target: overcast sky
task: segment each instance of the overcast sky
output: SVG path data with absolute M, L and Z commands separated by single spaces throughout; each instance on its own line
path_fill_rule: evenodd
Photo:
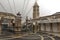
M 35 0 L 0 0 L 0 12 L 9 12 L 15 14 L 17 14 L 17 12 L 22 12 L 20 13 L 24 16 L 23 17 L 29 16 L 30 17 L 32 17 L 33 9 L 32 11 L 33 8 L 32 7 L 34 4 Z M 60 12 L 60 0 L 38 0 L 38 5 L 40 6 L 39 11 L 40 9 L 39 13 L 40 11 L 40 16 L 45 16 L 54 14 L 56 12 Z

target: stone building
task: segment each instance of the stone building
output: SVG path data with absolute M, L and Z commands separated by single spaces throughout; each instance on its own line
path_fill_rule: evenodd
M 44 32 L 58 32 L 59 33 L 60 32 L 60 12 L 57 12 L 53 14 L 48 16 L 39 17 L 39 6 L 38 6 L 37 2 L 35 2 L 34 6 L 33 6 L 33 19 L 31 21 L 33 23 L 33 27 L 32 27 L 33 28 L 33 32 L 37 33 L 35 32 L 44 31 Z M 30 22 L 30 21 L 29 22 Z
M 35 27 L 37 27 L 37 31 L 36 29 L 37 33 L 38 31 L 51 32 L 58 32 L 59 34 L 60 30 L 60 12 L 56 12 L 55 14 L 47 16 L 41 17 L 34 19 L 32 19 L 32 22 L 35 23 L 37 22 L 38 26 Z
M 0 33 L 6 30 L 6 31 L 10 31 L 14 32 L 12 31 L 17 32 L 14 30 L 19 29 L 19 28 L 21 24 L 21 20 L 19 16 L 21 15 L 18 13 L 17 16 L 11 13 L 0 12 Z M 17 25 L 16 26 L 16 24 L 17 24 Z M 16 28 L 15 29 L 15 27 L 16 27 Z
M 13 19 L 14 21 L 16 16 L 10 13 L 0 12 L 0 33 L 6 29 L 10 29 L 8 28 L 12 27 L 12 25 L 11 21 L 12 21 Z

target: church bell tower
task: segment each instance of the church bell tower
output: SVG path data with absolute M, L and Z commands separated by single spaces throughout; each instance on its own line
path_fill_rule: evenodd
M 33 19 L 38 18 L 39 18 L 39 6 L 37 2 L 37 0 L 35 0 L 35 3 L 33 7 Z

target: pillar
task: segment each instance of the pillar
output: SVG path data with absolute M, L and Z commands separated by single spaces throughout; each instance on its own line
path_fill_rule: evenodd
M 44 31 L 46 31 L 46 24 L 44 22 L 43 26 L 44 24 Z
M 38 29 L 37 22 L 35 24 L 35 33 L 36 33 Z
M 53 23 L 52 27 L 53 25 L 53 32 L 57 32 L 58 25 L 56 24 L 58 23 Z
M 33 34 L 35 31 L 35 25 L 33 25 Z
M 33 33 L 34 33 L 38 32 L 36 30 L 36 25 L 33 25 Z
M 53 27 L 51 22 L 50 25 L 50 31 L 53 32 Z
M 59 33 L 60 31 L 60 23 L 57 23 L 57 27 Z
M 36 33 L 37 31 L 37 23 L 35 21 L 33 24 L 33 33 Z
M 39 31 L 41 31 L 41 24 L 39 22 Z
M 38 22 L 37 24 L 37 32 L 39 32 L 40 27 Z
M 45 27 L 43 23 L 41 23 L 40 27 L 41 25 L 41 31 L 44 31 L 44 27 Z
M 46 27 L 46 31 L 49 32 L 50 30 L 50 23 L 46 23 L 45 25 Z

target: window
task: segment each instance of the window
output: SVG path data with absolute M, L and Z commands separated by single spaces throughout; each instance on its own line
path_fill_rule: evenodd
M 4 23 L 8 23 L 8 19 L 4 18 L 2 22 Z

